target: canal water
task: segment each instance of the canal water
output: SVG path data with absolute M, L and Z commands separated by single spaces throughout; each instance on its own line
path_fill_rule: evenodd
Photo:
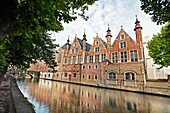
M 36 113 L 170 113 L 170 98 L 166 97 L 154 96 L 150 95 L 140 94 L 129 92 L 105 89 L 91 87 L 72 84 L 53 81 L 41 79 L 22 79 L 18 80 L 17 79 L 17 83 L 24 96 L 27 97 L 30 102 L 34 104 Z

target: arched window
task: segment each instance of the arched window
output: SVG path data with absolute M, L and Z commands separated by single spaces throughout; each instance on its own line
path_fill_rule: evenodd
M 136 80 L 136 74 L 133 72 L 126 72 L 125 75 L 125 80 Z
M 117 79 L 117 73 L 115 72 L 109 72 L 108 77 L 109 80 L 113 80 Z

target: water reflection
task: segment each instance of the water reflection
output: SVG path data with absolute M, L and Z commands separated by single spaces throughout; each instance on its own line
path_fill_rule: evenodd
M 31 80 L 25 79 L 24 81 L 18 80 L 18 84 L 20 88 L 26 97 L 35 105 L 35 109 L 37 113 L 170 113 L 170 98 L 146 95 L 127 92 L 102 89 L 90 87 L 71 84 L 51 81 L 47 80 L 44 80 L 40 79 L 39 81 L 35 80 Z

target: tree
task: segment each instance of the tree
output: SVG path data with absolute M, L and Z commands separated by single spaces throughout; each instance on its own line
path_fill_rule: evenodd
M 158 33 L 156 36 L 155 34 L 152 40 L 148 42 L 148 46 L 147 47 L 149 50 L 149 55 L 152 57 L 156 64 L 162 65 L 161 66 L 160 68 L 164 67 L 162 66 L 168 67 L 166 66 L 170 66 L 170 22 L 164 26 L 161 30 L 161 33 Z
M 145 13 L 151 15 L 152 17 L 151 16 L 152 21 L 157 23 L 158 24 L 163 24 L 170 21 L 170 4 L 169 0 L 140 0 L 141 2 L 141 9 L 144 10 Z
M 77 18 L 77 16 L 81 16 L 85 19 L 88 19 L 85 15 L 85 10 L 87 10 L 89 5 L 91 5 L 96 1 L 94 0 L 56 0 L 19 0 L 2 0 L 0 3 L 0 16 L 3 18 L 0 18 L 0 37 L 1 41 L 4 45 L 1 53 L 6 52 L 9 54 L 7 56 L 1 54 L 4 60 L 0 59 L 0 63 L 2 60 L 6 66 L 10 63 L 19 67 L 28 67 L 30 63 L 33 63 L 38 60 L 43 60 L 50 66 L 55 66 L 54 57 L 55 52 L 54 50 L 56 46 L 50 38 L 47 32 L 51 30 L 57 32 L 61 31 L 63 28 L 62 23 L 65 22 L 69 23 Z M 1 45 L 0 48 L 1 50 Z

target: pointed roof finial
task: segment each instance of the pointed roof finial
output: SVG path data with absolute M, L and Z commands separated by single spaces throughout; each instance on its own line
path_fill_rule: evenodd
M 75 34 L 75 37 L 77 37 L 77 34 Z
M 123 28 L 122 24 L 121 26 L 121 30 Z
M 135 24 L 137 23 L 141 23 L 140 22 L 138 19 L 137 14 L 134 16 L 136 17 L 136 21 Z
M 85 32 L 85 28 L 84 31 L 83 40 L 87 41 Z
M 86 37 L 85 30 L 84 28 L 84 33 L 83 37 Z
M 67 44 L 69 44 L 70 40 L 69 41 L 70 36 L 68 34 Z
M 109 29 L 109 25 L 108 23 L 108 28 L 107 32 L 111 32 L 110 27 Z

